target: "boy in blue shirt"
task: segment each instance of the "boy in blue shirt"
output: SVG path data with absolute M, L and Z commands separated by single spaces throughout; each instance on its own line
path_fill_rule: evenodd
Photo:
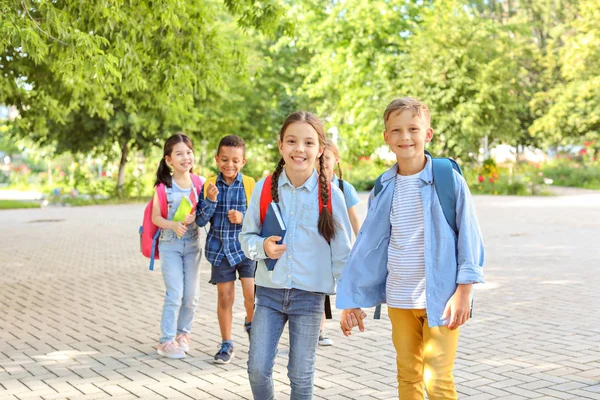
M 484 247 L 472 199 L 465 180 L 458 172 L 453 171 L 454 186 L 456 198 L 456 233 L 446 220 L 434 186 L 431 157 L 424 153 L 424 144 L 431 141 L 433 133 L 430 123 L 430 112 L 425 104 L 413 98 L 402 98 L 391 101 L 384 113 L 384 139 L 396 156 L 397 163 L 381 176 L 382 189 L 375 197 L 374 191 L 370 194 L 368 214 L 338 283 L 337 292 L 337 308 L 343 309 L 340 323 L 342 330 L 347 337 L 355 325 L 363 332 L 365 314 L 361 308 L 387 303 L 389 317 L 392 324 L 392 340 L 397 353 L 398 391 L 400 399 L 424 400 L 424 387 L 430 400 L 458 399 L 454 384 L 453 370 L 459 335 L 458 327 L 465 323 L 470 316 L 472 284 L 484 282 L 483 273 Z
M 245 257 L 238 238 L 248 201 L 244 181 L 254 183 L 250 177 L 242 177 L 241 170 L 245 163 L 245 144 L 242 138 L 231 134 L 221 139 L 215 159 L 220 171 L 213 184 L 210 178 L 206 183 L 198 205 L 196 222 L 200 226 L 205 226 L 209 221 L 211 225 L 206 239 L 205 256 L 212 266 L 210 283 L 217 285 L 218 295 L 217 313 L 223 342 L 214 358 L 215 363 L 229 363 L 234 356 L 232 337 L 232 310 L 235 294 L 236 270 L 242 284 L 246 314 L 244 327 L 249 336 L 254 312 L 254 277 L 256 262 Z

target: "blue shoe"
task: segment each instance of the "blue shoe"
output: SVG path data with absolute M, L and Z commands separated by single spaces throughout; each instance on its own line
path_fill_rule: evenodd
M 232 345 L 228 343 L 222 343 L 219 350 L 214 357 L 214 362 L 220 364 L 228 364 L 234 356 L 234 354 L 233 345 Z

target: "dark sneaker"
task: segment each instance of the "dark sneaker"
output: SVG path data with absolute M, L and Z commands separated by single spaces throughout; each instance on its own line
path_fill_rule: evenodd
M 228 364 L 234 356 L 234 352 L 233 347 L 231 344 L 227 343 L 222 343 L 219 350 L 214 357 L 214 362 L 220 364 Z
M 251 332 L 252 322 L 244 322 L 244 328 L 247 333 L 249 338 L 250 338 Z

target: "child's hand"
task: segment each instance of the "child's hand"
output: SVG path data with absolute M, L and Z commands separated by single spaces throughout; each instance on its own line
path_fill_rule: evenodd
M 172 229 L 176 233 L 178 237 L 182 237 L 187 231 L 187 228 L 183 223 L 179 222 L 174 222 Z
M 196 213 L 194 212 L 192 213 L 187 215 L 185 218 L 184 222 L 186 226 L 189 225 L 195 221 L 196 217 Z
M 234 210 L 230 210 L 228 211 L 228 215 L 229 221 L 233 224 L 242 224 L 243 219 L 243 215 L 240 211 Z
M 458 287 L 453 295 L 447 303 L 441 318 L 448 321 L 448 328 L 453 330 L 464 324 L 468 320 L 470 313 L 470 296 L 472 285 L 470 284 L 461 284 L 463 285 L 458 285 Z
M 277 241 L 281 240 L 282 238 L 278 236 L 270 236 L 264 240 L 263 245 L 266 254 L 268 258 L 275 259 L 279 259 L 286 250 L 285 244 L 277 244 Z
M 208 183 L 207 194 L 207 198 L 214 202 L 218 201 L 217 200 L 217 196 L 219 192 L 219 191 L 215 184 L 211 183 Z
M 343 310 L 340 319 L 340 326 L 345 336 L 350 336 L 352 331 L 353 327 L 358 326 L 360 331 L 364 333 L 364 325 L 363 320 L 368 315 L 360 308 L 349 309 Z

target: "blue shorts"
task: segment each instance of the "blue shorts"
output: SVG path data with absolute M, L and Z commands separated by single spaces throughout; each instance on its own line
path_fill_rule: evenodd
M 236 281 L 236 271 L 238 272 L 239 278 L 254 278 L 256 267 L 256 261 L 245 258 L 238 264 L 234 266 L 231 266 L 226 256 L 224 256 L 219 266 L 212 265 L 211 272 L 211 278 L 209 282 L 213 284 Z

